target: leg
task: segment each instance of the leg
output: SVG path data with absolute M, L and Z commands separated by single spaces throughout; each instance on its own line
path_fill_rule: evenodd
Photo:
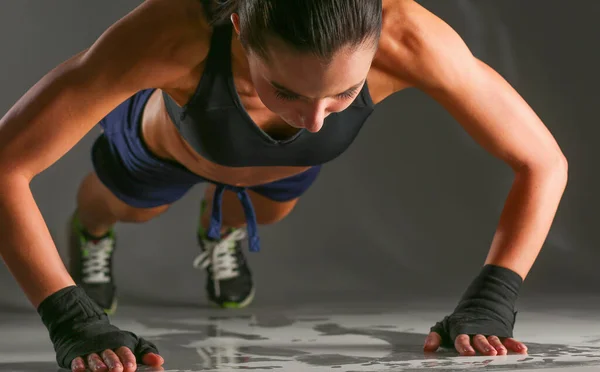
M 114 312 L 116 305 L 116 288 L 112 271 L 112 257 L 117 242 L 112 227 L 117 222 L 145 222 L 165 212 L 169 206 L 180 198 L 192 187 L 203 180 L 177 164 L 169 163 L 157 158 L 148 151 L 140 135 L 140 125 L 144 104 L 153 91 L 142 91 L 124 102 L 100 122 L 105 132 L 95 142 L 92 149 L 92 160 L 94 167 L 94 172 L 86 176 L 80 186 L 77 197 L 77 209 L 73 216 L 70 235 L 69 270 L 75 282 L 83 288 L 87 294 L 109 313 Z
M 92 236 L 97 237 L 101 237 L 107 234 L 116 222 L 129 222 L 140 223 L 148 221 L 164 212 L 168 209 L 169 205 L 160 206 L 151 208 L 137 208 L 129 205 L 117 198 L 105 185 L 101 183 L 96 173 L 92 172 L 85 177 L 80 186 L 77 197 L 77 209 L 76 214 L 83 228 Z
M 247 306 L 252 302 L 255 292 L 251 272 L 241 249 L 241 241 L 247 236 L 243 228 L 246 224 L 246 218 L 238 196 L 232 191 L 224 191 L 221 207 L 223 217 L 221 231 L 222 239 L 218 241 L 213 241 L 206 238 L 205 233 L 208 230 L 214 194 L 216 188 L 213 184 L 206 187 L 200 222 L 198 237 L 203 252 L 196 261 L 195 266 L 207 269 L 208 277 L 206 288 L 209 299 L 223 308 L 242 308 Z M 298 199 L 284 202 L 277 202 L 252 191 L 248 191 L 257 217 L 257 224 L 272 224 L 284 218 L 293 208 Z
M 148 221 L 161 214 L 168 209 L 168 205 L 149 208 L 137 208 L 129 205 L 117 198 L 99 179 L 96 173 L 92 172 L 85 177 L 79 188 L 77 196 L 77 208 L 73 218 L 70 251 L 69 270 L 74 280 L 109 314 L 113 314 L 117 307 L 116 288 L 113 282 L 112 267 L 112 255 L 115 245 L 113 226 L 116 222 L 134 222 L 139 223 Z
M 112 271 L 112 256 L 116 243 L 113 227 L 116 222 L 129 222 L 140 223 L 148 221 L 168 210 L 169 204 L 155 207 L 141 208 L 129 205 L 115 196 L 115 194 L 102 183 L 94 171 L 85 177 L 80 186 L 77 195 L 77 208 L 72 220 L 69 262 L 69 270 L 75 282 L 79 285 L 109 314 L 115 313 L 117 304 L 116 288 Z
M 315 166 L 306 171 L 295 176 L 262 185 L 249 188 L 248 193 L 250 195 L 255 211 L 258 224 L 273 224 L 285 218 L 293 209 L 297 203 L 300 196 L 304 194 L 315 181 L 321 169 L 321 166 Z M 226 190 L 223 197 L 222 211 L 223 219 L 223 227 L 236 228 L 244 226 L 246 222 L 242 207 L 235 193 Z M 207 229 L 212 211 L 212 203 L 215 190 L 215 186 L 211 184 L 206 188 L 204 201 L 208 204 L 201 216 L 200 222 L 203 229 Z
M 253 191 L 249 190 L 248 192 L 255 210 L 258 224 L 263 225 L 267 225 L 277 223 L 286 217 L 293 209 L 298 202 L 298 198 L 279 202 L 268 198 Z M 222 232 L 231 228 L 240 228 L 246 225 L 246 220 L 243 209 L 237 196 L 233 191 L 224 191 L 222 207 L 223 218 L 222 225 L 223 225 Z M 201 218 L 201 225 L 203 229 L 208 229 L 210 218 L 212 211 L 212 204 L 215 190 L 215 186 L 211 184 L 206 187 L 204 199 L 207 203 L 207 207 L 203 212 Z
M 198 237 L 203 252 L 195 262 L 195 266 L 207 269 L 208 274 L 207 291 L 210 300 L 222 307 L 231 308 L 237 308 L 244 307 L 250 304 L 254 295 L 254 287 L 251 273 L 244 255 L 241 249 L 241 242 L 245 237 L 244 227 L 247 222 L 243 207 L 235 192 L 224 191 L 221 207 L 222 218 L 221 239 L 217 241 L 209 240 L 206 234 L 212 212 L 213 200 L 216 187 L 210 184 L 206 190 L 198 231 Z M 294 208 L 302 194 L 312 185 L 321 168 L 316 166 L 308 171 L 293 177 L 267 184 L 249 188 L 247 192 L 250 197 L 257 220 L 251 222 L 263 225 L 268 224 L 273 224 L 285 218 Z

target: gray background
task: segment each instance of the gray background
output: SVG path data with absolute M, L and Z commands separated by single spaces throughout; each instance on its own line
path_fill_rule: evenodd
M 419 298 L 457 298 L 483 262 L 513 177 L 508 167 L 479 148 L 438 104 L 417 90 L 410 90 L 384 101 L 349 152 L 328 166 L 291 216 L 279 224 L 260 228 L 264 251 L 249 256 L 258 286 L 257 306 L 329 302 L 409 301 Z M 525 298 L 569 292 L 594 293 L 599 292 L 597 215 L 598 185 L 595 144 L 599 133 L 596 113 L 597 103 L 598 30 L 594 24 L 600 15 L 600 1 L 518 0 L 433 0 L 420 2 L 453 26 L 464 38 L 475 54 L 502 73 L 535 109 L 558 140 L 570 163 L 570 182 L 550 235 L 521 295 Z M 25 91 L 54 66 L 92 43 L 107 27 L 141 2 L 132 0 L 101 2 L 69 0 L 54 1 L 16 0 L 0 3 L 0 112 L 4 113 Z M 164 215 L 144 225 L 118 225 L 119 243 L 116 259 L 116 274 L 123 302 L 140 302 L 164 305 L 205 306 L 203 272 L 193 270 L 192 261 L 198 252 L 194 235 L 202 186 L 197 187 Z M 82 178 L 90 169 L 89 148 L 99 130 L 93 130 L 67 155 L 32 182 L 33 193 L 63 255 L 65 252 L 65 224 L 75 205 L 75 193 Z M 0 308 L 32 309 L 5 266 L 0 269 Z

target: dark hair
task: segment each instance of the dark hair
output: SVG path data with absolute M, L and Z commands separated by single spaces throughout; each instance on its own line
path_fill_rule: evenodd
M 240 20 L 240 41 L 245 48 L 254 52 L 266 59 L 268 46 L 267 37 L 275 36 L 297 51 L 311 53 L 324 60 L 330 60 L 342 47 L 357 47 L 370 43 L 374 47 L 378 44 L 382 26 L 382 0 L 217 0 L 214 22 L 227 22 L 232 13 L 238 13 Z

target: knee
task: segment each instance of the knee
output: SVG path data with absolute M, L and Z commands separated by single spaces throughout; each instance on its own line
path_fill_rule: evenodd
M 279 202 L 271 201 L 259 203 L 255 203 L 255 209 L 256 213 L 257 223 L 261 225 L 269 225 L 277 223 L 281 221 L 287 217 L 292 211 L 297 203 L 297 199 L 291 200 L 293 201 Z
M 110 225 L 116 222 L 146 222 L 163 213 L 169 208 L 169 205 L 163 205 L 156 207 L 142 208 L 131 206 L 120 199 L 101 182 L 94 171 L 86 176 L 80 186 L 77 197 L 78 212 L 84 223 L 89 228 L 96 225 Z

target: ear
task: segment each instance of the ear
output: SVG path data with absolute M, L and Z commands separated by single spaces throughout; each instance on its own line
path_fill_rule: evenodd
M 232 13 L 230 17 L 231 20 L 235 30 L 238 36 L 240 35 L 240 24 L 239 15 L 236 13 Z

